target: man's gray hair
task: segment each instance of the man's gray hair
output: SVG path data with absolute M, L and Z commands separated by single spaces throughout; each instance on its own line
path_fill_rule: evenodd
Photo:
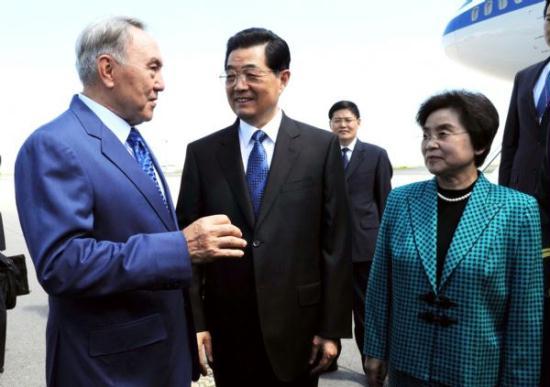
M 102 55 L 107 54 L 111 56 L 120 63 L 124 63 L 126 56 L 126 48 L 131 36 L 129 32 L 130 28 L 133 27 L 144 30 L 146 25 L 138 19 L 126 17 L 111 17 L 91 24 L 83 30 L 76 42 L 76 67 L 80 78 L 84 86 L 92 85 L 99 80 L 97 69 L 97 58 Z

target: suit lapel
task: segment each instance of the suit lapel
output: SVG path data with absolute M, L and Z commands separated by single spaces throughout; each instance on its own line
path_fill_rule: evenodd
M 482 174 L 480 175 L 471 195 L 455 232 L 446 257 L 440 282 L 440 289 L 442 289 L 454 270 L 459 264 L 469 253 L 477 241 L 504 203 L 495 203 L 491 201 L 491 185 Z
M 249 194 L 244 171 L 239 141 L 238 126 L 238 120 L 234 125 L 225 131 L 224 135 L 220 141 L 217 153 L 218 160 L 235 198 L 239 206 L 250 229 L 254 228 L 254 213 Z
M 425 183 L 423 190 L 418 197 L 413 198 L 409 200 L 409 207 L 410 219 L 413 231 L 415 245 L 426 274 L 433 290 L 436 291 L 436 265 L 437 267 L 436 252 L 437 218 L 437 195 L 435 178 Z
M 533 126 L 533 128 L 538 128 L 544 120 L 544 117 L 548 114 L 546 111 L 541 122 L 539 122 L 537 113 L 536 106 L 533 95 L 533 90 L 543 69 L 547 63 L 550 58 L 540 63 L 528 74 L 528 78 L 526 83 L 527 87 L 522 97 L 528 100 L 524 102 L 528 104 L 528 109 L 530 113 L 532 119 L 536 122 L 536 126 Z
M 165 205 L 157 189 L 151 179 L 146 175 L 121 142 L 116 137 L 88 108 L 76 95 L 72 101 L 71 108 L 82 124 L 88 135 L 98 138 L 101 143 L 101 152 L 107 158 L 128 178 L 141 193 L 162 221 L 168 230 L 173 230 L 176 224 L 172 215 Z M 163 182 L 168 201 L 169 193 L 160 169 L 155 159 L 154 161 L 155 167 L 159 173 Z
M 147 176 L 135 160 L 110 130 L 104 127 L 101 140 L 102 153 L 118 167 L 122 171 L 141 193 L 163 222 L 168 230 L 173 230 L 176 223 L 174 221 L 173 216 L 166 207 L 157 188 L 149 176 Z M 155 168 L 159 171 L 161 170 L 154 159 Z M 169 196 L 169 191 L 165 191 L 165 195 Z
M 256 224 L 257 229 L 269 212 L 281 188 L 299 153 L 298 141 L 300 133 L 294 122 L 283 113 L 283 116 L 277 137 L 272 161 L 259 215 Z
M 356 169 L 361 163 L 365 156 L 366 150 L 364 144 L 358 140 L 357 141 L 348 166 L 345 172 L 346 180 L 350 177 Z

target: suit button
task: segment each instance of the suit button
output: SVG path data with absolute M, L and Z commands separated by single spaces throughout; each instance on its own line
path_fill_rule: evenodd
M 252 242 L 252 246 L 255 248 L 259 247 L 261 245 L 261 241 L 257 240 L 255 240 Z

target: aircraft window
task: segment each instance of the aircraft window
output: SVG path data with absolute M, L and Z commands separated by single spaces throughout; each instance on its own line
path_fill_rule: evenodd
M 506 8 L 508 4 L 508 0 L 499 0 L 498 6 L 499 10 L 502 10 Z
M 474 22 L 478 20 L 479 16 L 479 6 L 478 8 L 477 6 L 472 9 L 471 18 L 472 22 Z
M 484 15 L 486 16 L 491 14 L 493 9 L 493 1 L 491 0 L 486 0 L 484 10 Z

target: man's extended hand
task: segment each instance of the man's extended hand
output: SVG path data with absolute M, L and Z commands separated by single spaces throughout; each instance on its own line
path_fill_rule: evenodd
M 369 387 L 383 387 L 387 371 L 385 362 L 379 359 L 370 357 L 365 357 L 364 368 L 367 374 L 368 384 Z
M 338 353 L 338 348 L 337 341 L 329 339 L 325 339 L 319 336 L 314 336 L 312 343 L 312 348 L 311 355 L 309 361 L 310 366 L 315 366 L 311 371 L 312 374 L 320 373 L 322 371 L 327 369 L 331 364 L 334 360 Z M 319 356 L 319 351 L 321 355 L 318 364 L 314 365 Z
M 198 351 L 201 373 L 205 377 L 207 374 L 207 363 L 213 363 L 212 346 L 212 341 L 210 333 L 207 331 L 201 331 L 196 334 L 198 347 Z
M 243 250 L 246 246 L 246 241 L 242 238 L 242 233 L 236 226 L 232 225 L 228 217 L 224 215 L 214 215 L 212 216 L 204 217 L 197 220 L 184 229 L 182 231 L 186 239 L 189 253 L 193 263 L 203 263 L 210 262 L 218 258 L 227 257 L 241 257 L 245 254 Z

